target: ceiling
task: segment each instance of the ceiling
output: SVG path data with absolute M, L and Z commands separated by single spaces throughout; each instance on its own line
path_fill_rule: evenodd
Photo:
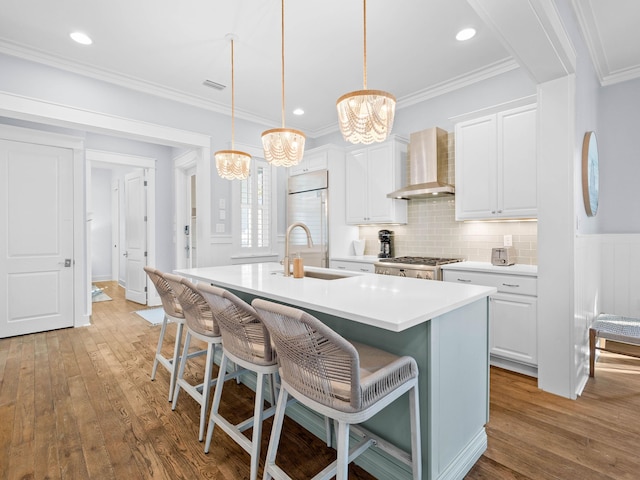
M 228 33 L 235 34 L 235 117 L 252 120 L 271 128 L 281 126 L 281 103 L 280 0 L 181 0 L 112 0 L 108 1 L 66 0 L 60 3 L 47 0 L 3 0 L 0 12 L 0 51 L 229 115 L 231 102 L 231 67 L 230 44 L 225 38 Z M 368 88 L 393 92 L 400 108 L 517 67 L 515 61 L 465 0 L 370 0 L 367 4 L 367 66 Z M 285 5 L 285 46 L 286 126 L 301 129 L 312 137 L 337 130 L 335 101 L 342 94 L 363 88 L 363 13 L 361 0 L 288 0 Z M 640 3 L 636 0 L 572 0 L 603 85 L 640 76 L 640 30 L 632 23 L 640 18 Z M 69 32 L 80 30 L 92 36 L 92 46 L 79 45 L 69 39 Z M 455 33 L 471 25 L 479 31 L 471 41 L 456 42 Z M 228 87 L 220 91 L 202 85 L 206 79 Z M 293 116 L 293 108 L 304 108 L 304 116 Z

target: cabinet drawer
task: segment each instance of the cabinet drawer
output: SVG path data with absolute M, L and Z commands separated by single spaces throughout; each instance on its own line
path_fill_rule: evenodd
M 336 260 L 331 260 L 330 265 L 331 268 L 335 269 L 351 271 L 359 272 L 374 273 L 375 269 L 373 263 L 361 262 L 342 261 Z
M 537 278 L 535 277 L 505 274 L 492 274 L 464 271 L 444 270 L 444 281 L 496 287 L 499 292 L 535 296 L 537 295 Z

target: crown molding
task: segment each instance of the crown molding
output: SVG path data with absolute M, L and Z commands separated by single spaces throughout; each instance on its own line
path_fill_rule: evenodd
M 67 128 L 81 128 L 82 130 L 106 134 L 118 133 L 125 137 L 142 141 L 149 141 L 153 139 L 154 143 L 172 146 L 182 146 L 186 145 L 210 148 L 211 136 L 203 134 L 121 117 L 28 97 L 7 92 L 0 92 L 0 115 L 31 121 L 43 121 L 50 125 L 55 125 Z
M 519 64 L 511 57 L 509 57 L 484 67 L 471 72 L 440 83 L 409 95 L 399 98 L 397 102 L 397 110 L 409 107 L 428 100 L 463 88 L 505 73 L 520 68 Z M 308 135 L 313 138 L 333 133 L 339 130 L 337 120 L 335 123 L 313 131 Z
M 398 109 L 402 109 L 454 91 L 519 68 L 518 64 L 511 56 L 504 59 L 484 67 L 440 83 L 423 90 L 399 99 L 397 105 Z
M 588 50 L 601 85 L 606 86 L 626 81 L 635 79 L 640 77 L 640 64 L 623 70 L 611 71 L 605 50 L 602 45 L 601 37 L 598 34 L 599 30 L 595 18 L 593 10 L 591 6 L 592 2 L 588 0 L 572 0 L 571 3 L 576 14 L 579 26 L 588 48 Z
M 231 108 L 204 97 L 185 93 L 165 86 L 91 65 L 75 62 L 63 57 L 54 55 L 22 45 L 4 40 L 0 40 L 0 52 L 9 55 L 38 63 L 126 88 L 210 111 L 231 117 Z M 254 115 L 237 107 L 234 112 L 236 118 L 267 126 L 273 125 L 274 120 Z
M 164 86 L 90 65 L 70 61 L 64 57 L 52 55 L 48 53 L 4 40 L 0 40 L 0 52 L 13 56 L 49 66 L 126 88 L 224 115 L 231 116 L 231 111 L 230 107 L 214 102 L 209 99 L 184 93 Z M 406 96 L 399 98 L 397 105 L 398 111 L 402 109 L 510 71 L 520 67 L 513 58 L 509 57 L 485 67 Z M 274 120 L 264 118 L 236 108 L 234 113 L 236 118 L 248 121 L 269 127 L 274 124 Z M 337 120 L 329 125 L 313 130 L 304 130 L 308 137 L 315 138 L 339 131 Z

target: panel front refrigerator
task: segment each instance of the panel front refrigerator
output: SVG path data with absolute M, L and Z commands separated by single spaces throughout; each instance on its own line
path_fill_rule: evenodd
M 299 253 L 303 260 L 304 265 L 324 267 L 329 267 L 328 222 L 328 208 L 327 204 L 328 190 L 328 173 L 326 169 L 320 171 L 289 177 L 288 182 L 287 211 L 287 227 L 295 222 L 302 222 L 310 229 L 313 245 L 310 249 L 307 244 L 307 237 L 305 231 L 299 227 L 294 228 L 291 233 L 290 246 L 290 253 L 291 261 Z

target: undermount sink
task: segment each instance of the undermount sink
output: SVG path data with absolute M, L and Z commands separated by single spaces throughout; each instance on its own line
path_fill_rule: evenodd
M 337 279 L 346 278 L 350 275 L 344 275 L 333 273 L 328 273 L 315 271 L 311 271 L 305 270 L 304 272 L 304 276 L 307 277 L 328 280 L 333 280 Z
M 338 279 L 347 278 L 351 276 L 347 274 L 341 274 L 326 272 L 315 271 L 309 270 L 304 270 L 304 276 L 306 277 L 319 279 L 326 280 L 334 280 Z M 277 273 L 283 275 L 285 271 L 281 271 L 277 272 L 273 272 L 273 275 Z

